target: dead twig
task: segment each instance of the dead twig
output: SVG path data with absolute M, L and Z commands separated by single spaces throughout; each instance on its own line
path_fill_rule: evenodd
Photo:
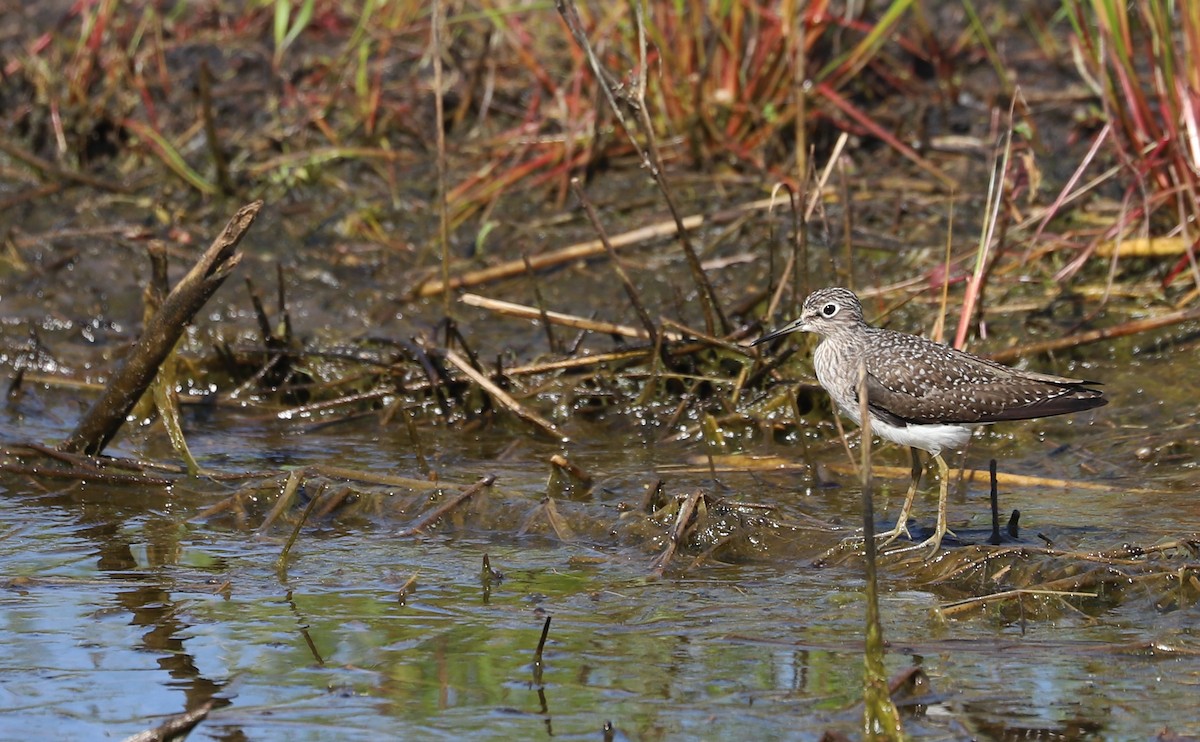
M 301 474 L 300 470 L 294 470 L 289 476 L 275 503 L 264 519 L 258 530 L 260 534 L 264 533 L 282 514 L 291 504 L 301 481 Z
M 595 209 L 585 194 L 578 178 L 571 178 L 570 185 L 583 207 L 587 216 L 603 245 L 611 263 L 652 343 L 657 344 L 658 329 L 654 324 L 637 290 L 625 269 L 623 264 L 612 245 Z
M 695 491 L 686 496 L 678 506 L 678 511 L 668 537 L 668 543 L 665 549 L 652 563 L 652 574 L 661 577 L 676 553 L 685 543 L 700 521 L 706 513 L 703 492 Z
M 527 319 L 544 321 L 597 333 L 648 340 L 652 337 L 647 330 L 551 311 L 542 311 L 535 307 L 490 298 L 475 294 L 468 293 L 461 296 L 460 301 L 468 305 L 487 309 L 502 314 Z M 664 334 L 668 340 L 678 341 L 683 339 L 682 334 L 669 332 Z
M 451 251 L 449 233 L 449 219 L 446 176 L 447 172 L 447 161 L 445 131 L 442 49 L 444 30 L 444 12 L 442 0 L 435 0 L 432 4 L 431 25 L 431 44 L 433 48 L 433 65 L 435 96 L 435 111 L 437 190 L 439 225 L 438 237 L 441 253 L 441 271 L 443 290 L 443 312 L 446 317 L 450 317 L 451 305 L 449 289 L 450 285 L 449 276 Z
M 454 351 L 448 349 L 444 351 L 445 358 L 485 392 L 491 399 L 504 408 L 535 426 L 551 437 L 560 440 L 564 439 L 563 434 L 550 422 L 536 413 L 520 404 L 510 395 L 476 369 L 464 358 Z
M 277 571 L 282 572 L 286 570 L 287 563 L 290 552 L 298 537 L 300 531 L 304 524 L 312 513 L 321 497 L 321 492 L 312 496 L 293 529 L 282 551 L 275 564 Z M 295 489 L 301 486 L 304 474 L 298 469 L 290 475 L 287 485 L 288 489 Z
M 215 701 L 210 699 L 199 706 L 183 713 L 171 716 L 154 728 L 137 733 L 125 739 L 124 742 L 160 742 L 185 738 L 188 732 L 205 719 L 214 706 Z
M 66 469 L 21 464 L 5 460 L 0 462 L 0 470 L 15 474 L 25 475 L 41 479 L 68 479 L 114 485 L 161 486 L 170 486 L 174 480 L 137 474 L 116 474 L 105 471 L 98 471 L 93 468 Z
M 107 385 L 104 392 L 83 417 L 69 437 L 60 444 L 59 449 L 69 453 L 99 454 L 111 440 L 133 407 L 152 382 L 160 366 L 174 348 L 187 325 L 240 262 L 241 256 L 236 249 L 263 206 L 261 199 L 242 207 L 230 220 L 222 232 L 166 298 L 162 306 L 147 325 L 141 337 Z
M 1117 338 L 1149 331 L 1200 318 L 1200 306 L 1169 313 L 1162 316 L 1139 320 L 1135 320 L 1111 327 L 1098 329 L 1059 338 L 1050 339 L 990 353 L 985 356 L 998 362 L 1008 362 L 1018 358 Z
M 413 525 L 401 531 L 396 535 L 403 536 L 409 536 L 417 534 L 468 500 L 486 487 L 490 487 L 495 481 L 495 475 L 486 475 L 449 500 L 423 516 Z
M 201 112 L 206 141 L 210 151 L 214 167 L 217 183 L 222 193 L 228 195 L 234 193 L 234 186 L 229 174 L 228 161 L 217 130 L 212 95 L 212 73 L 206 60 L 201 60 L 198 83 L 198 93 L 201 104 Z
M 665 176 L 662 160 L 646 104 L 646 46 L 643 7 L 639 1 L 633 4 L 638 34 L 639 61 L 636 68 L 632 94 L 626 100 L 635 115 L 638 126 L 645 141 L 644 149 L 639 143 L 616 100 L 617 83 L 599 63 L 585 31 L 574 0 L 556 0 L 556 7 L 566 23 L 573 37 L 588 59 L 598 84 L 627 139 L 636 150 L 644 166 L 650 173 L 663 196 L 676 225 L 676 231 L 700 299 L 707 331 L 709 335 L 728 332 L 727 320 L 720 310 L 715 293 L 705 274 L 678 209 L 673 193 Z
M 528 266 L 523 258 L 513 260 L 488 268 L 466 272 L 449 278 L 449 288 L 454 289 L 481 285 L 517 276 L 529 270 L 541 270 L 606 254 L 601 240 L 591 240 L 554 251 L 529 257 Z M 747 212 L 768 209 L 772 203 L 772 199 L 761 199 L 715 214 L 697 214 L 688 216 L 679 221 L 673 220 L 656 223 L 611 237 L 610 241 L 614 249 L 635 245 L 657 238 L 677 235 L 680 230 L 692 230 L 738 217 Z M 413 299 L 439 295 L 445 291 L 445 280 L 430 280 L 419 285 L 408 298 Z
M 1159 491 L 1148 489 L 1130 489 L 1127 485 L 1115 484 L 1111 485 L 1094 482 L 1000 473 L 997 480 L 1003 485 L 1010 487 L 1048 487 L 1078 489 L 1105 492 L 1118 491 L 1142 494 L 1152 494 Z M 714 455 L 715 471 L 719 473 L 755 471 L 771 471 L 782 472 L 805 469 L 809 466 L 784 457 L 766 456 Z M 708 473 L 707 460 L 691 457 L 687 466 L 662 466 L 658 470 L 676 473 Z M 990 475 L 987 469 L 952 469 L 951 474 L 971 483 L 990 483 Z M 875 476 L 892 479 L 907 479 L 911 477 L 911 469 L 907 467 L 884 466 L 876 464 L 874 470 Z M 858 476 L 858 471 L 847 465 L 831 463 L 824 465 L 833 473 Z
M 1092 592 L 1066 591 L 1032 588 L 1021 588 L 983 595 L 943 604 L 938 608 L 942 615 L 948 617 L 991 603 L 1018 598 L 1023 595 L 1044 596 L 1096 598 L 1097 594 Z
M 132 189 L 128 185 L 110 178 L 101 177 L 62 168 L 23 149 L 4 137 L 0 137 L 0 151 L 21 162 L 39 172 L 42 176 L 69 183 L 87 186 L 106 192 L 125 193 L 130 193 Z

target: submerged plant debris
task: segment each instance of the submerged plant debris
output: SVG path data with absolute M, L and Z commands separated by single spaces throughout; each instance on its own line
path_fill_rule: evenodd
M 1194 250 L 1197 10 L 1156 1 L 1134 9 L 1068 2 L 1053 16 L 1033 2 L 991 6 L 903 3 L 854 11 L 825 4 L 588 4 L 570 0 L 547 6 L 504 3 L 0 3 L 0 228 L 0 362 L 8 372 L 0 445 L 2 669 L 13 681 L 0 724 L 20 737 L 126 735 L 379 738 L 403 727 L 417 737 L 804 738 L 862 734 L 863 560 L 859 431 L 844 427 L 811 373 L 811 338 L 750 348 L 821 285 L 854 287 L 871 322 L 960 344 L 1009 364 L 1103 382 L 1112 405 L 1072 417 L 986 428 L 951 463 L 951 525 L 956 535 L 932 558 L 899 540 L 878 554 L 878 599 L 890 693 L 910 737 L 1063 738 L 1200 735 L 1192 709 L 1200 652 L 1191 627 L 1200 604 L 1200 515 L 1194 507 L 1198 383 L 1193 380 L 1200 288 Z M 909 472 L 906 452 L 887 445 L 871 454 L 877 529 L 893 523 Z M 911 530 L 919 543 L 933 518 L 928 471 Z M 1155 49 L 1151 74 L 1128 61 L 1141 49 Z

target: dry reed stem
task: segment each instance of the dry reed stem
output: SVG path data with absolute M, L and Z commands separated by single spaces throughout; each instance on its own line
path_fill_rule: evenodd
M 228 161 L 217 130 L 212 94 L 212 74 L 207 60 L 201 60 L 197 87 L 201 105 L 201 114 L 206 142 L 213 162 L 217 184 L 222 194 L 229 195 L 234 193 L 235 189 L 229 173 Z
M 997 478 L 1001 484 L 1014 487 L 1048 487 L 1106 492 L 1125 492 L 1141 494 L 1154 494 L 1161 491 L 1149 489 L 1131 489 L 1122 485 L 1107 485 L 1093 482 L 1000 473 Z M 760 471 L 786 472 L 807 469 L 809 465 L 776 456 L 757 456 L 715 455 L 714 459 L 717 473 Z M 971 483 L 990 483 L 990 472 L 986 469 L 950 468 L 951 474 Z M 687 465 L 658 467 L 659 471 L 677 473 L 707 473 L 707 467 L 699 457 L 690 457 Z M 911 479 L 911 469 L 906 467 L 875 465 L 874 470 L 876 475 L 891 479 Z M 854 468 L 848 465 L 832 463 L 824 465 L 831 471 L 838 474 L 858 476 Z
M 677 221 L 673 220 L 660 222 L 636 229 L 611 237 L 610 241 L 614 249 L 635 245 L 657 238 L 677 235 L 680 229 L 691 230 L 739 217 L 746 212 L 769 209 L 774 200 L 769 198 L 754 201 L 712 214 L 694 214 Z M 529 265 L 536 271 L 568 263 L 604 255 L 606 250 L 602 241 L 597 239 L 572 245 L 555 251 L 529 257 Z M 449 288 L 465 288 L 498 281 L 520 275 L 528 270 L 524 259 L 515 259 L 492 267 L 466 272 L 449 278 Z M 432 280 L 417 286 L 408 298 L 413 299 L 438 295 L 444 292 L 444 281 Z
M 616 95 L 620 86 L 600 64 L 584 29 L 574 0 L 555 0 L 555 5 L 580 49 L 584 51 L 599 87 L 603 93 L 619 125 L 658 187 L 676 226 L 676 232 L 700 300 L 708 333 L 714 335 L 718 327 L 723 334 L 728 330 L 727 321 L 720 309 L 715 293 L 701 265 L 677 206 L 676 200 L 664 173 L 663 163 L 645 99 L 646 79 L 646 46 L 643 8 L 640 0 L 633 3 L 638 39 L 639 58 L 632 87 L 633 93 L 625 98 L 634 113 L 638 127 L 645 140 L 645 147 L 640 145 L 616 100 Z
M 21 162 L 42 174 L 43 177 L 52 178 L 64 184 L 77 184 L 95 188 L 102 191 L 127 194 L 132 192 L 132 188 L 120 181 L 62 168 L 23 149 L 4 137 L 0 137 L 0 151 Z
M 314 512 L 314 517 L 319 519 L 327 516 L 342 505 L 348 499 L 355 494 L 352 488 L 348 486 L 342 486 L 332 493 L 323 497 L 321 507 Z
M 558 511 L 557 506 L 553 498 L 547 498 L 545 505 L 544 512 L 548 523 L 554 532 L 556 537 L 561 541 L 567 542 L 575 540 L 575 536 L 566 519 L 562 517 Z
M 848 134 L 843 132 L 836 141 L 829 158 L 820 176 L 812 188 L 802 216 L 798 221 L 804 225 L 812 216 L 818 204 L 829 178 L 834 170 L 836 164 L 840 161 L 842 153 L 848 140 Z M 791 282 L 791 277 L 797 266 L 797 253 L 795 249 L 789 256 L 782 272 L 780 280 L 773 293 L 764 317 L 770 318 L 775 316 L 787 285 Z M 776 200 L 773 196 L 769 201 L 768 208 L 773 209 Z
M 444 488 L 444 484 L 427 480 L 381 474 L 321 464 L 312 466 L 308 468 L 310 472 L 330 477 L 390 487 L 401 487 L 424 491 L 434 490 Z
M 550 422 L 536 413 L 517 402 L 514 398 L 477 370 L 465 359 L 453 350 L 448 349 L 444 351 L 446 359 L 486 393 L 498 404 L 524 420 L 532 424 L 554 439 L 559 440 L 565 440 L 565 436 Z
M 981 607 L 988 602 L 998 602 L 1018 598 L 1025 595 L 1040 596 L 1073 597 L 1096 598 L 1098 593 L 1075 591 L 1063 591 L 1034 588 L 1020 588 L 968 598 L 938 605 L 938 612 L 945 617 L 950 617 Z
M 1200 318 L 1200 307 L 1194 307 L 1189 309 L 1173 312 L 1157 317 L 1127 322 L 1113 327 L 1098 329 L 1064 337 L 1045 340 L 995 352 L 985 355 L 990 359 L 1001 362 L 1010 361 L 1021 357 L 1084 345 L 1140 333 Z
M 1007 188 L 1009 165 L 1012 153 L 1013 120 L 1018 94 L 1011 99 L 1003 149 L 999 161 L 993 159 L 989 181 L 988 206 L 986 210 L 976 254 L 974 269 L 968 279 L 953 344 L 954 348 L 963 349 L 978 306 L 981 302 L 984 285 L 991 262 L 990 256 L 993 248 L 999 246 L 1000 239 L 996 237 L 996 231 L 999 226 Z
M 196 707 L 184 712 L 170 716 L 153 728 L 142 731 L 125 738 L 124 742 L 161 742 L 165 740 L 184 739 L 193 728 L 206 718 L 217 702 L 210 698 Z
M 578 178 L 572 178 L 570 183 L 571 188 L 582 205 L 588 218 L 602 243 L 610 263 L 622 284 L 651 342 L 657 344 L 658 330 L 654 324 L 636 288 L 625 269 L 624 265 L 613 247 L 594 207 L 586 195 Z
M 651 571 L 654 576 L 661 577 L 675 554 L 683 545 L 703 514 L 699 510 L 704 497 L 703 492 L 695 491 L 686 496 L 678 505 L 678 509 L 669 536 L 668 544 L 660 555 L 652 562 Z
M 902 142 L 891 133 L 884 129 L 826 83 L 821 83 L 816 86 L 817 92 L 827 101 L 864 127 L 918 167 L 933 176 L 947 191 L 958 191 L 960 187 L 957 181 L 907 145 Z
M 574 371 L 584 368 L 608 364 L 617 364 L 640 361 L 644 361 L 653 355 L 653 349 L 645 347 L 577 357 L 524 365 L 506 369 L 506 375 L 511 377 L 544 374 L 561 371 Z
M 751 357 L 747 347 L 732 341 L 708 335 L 702 332 L 689 327 L 680 322 L 666 317 L 661 317 L 662 325 L 676 328 L 682 337 L 687 337 L 699 341 L 711 347 L 718 347 L 746 357 Z M 746 326 L 729 336 L 734 339 L 743 338 L 751 332 L 751 326 Z
M 415 588 L 417 580 L 419 576 L 419 572 L 414 572 L 399 589 L 397 592 L 397 596 L 401 603 L 403 603 Z
M 1034 245 L 1036 245 L 1044 229 L 1066 204 L 1081 197 L 1100 184 L 1118 173 L 1121 169 L 1120 165 L 1111 168 L 1077 191 L 1072 190 L 1082 177 L 1087 168 L 1095 159 L 1103 142 L 1112 130 L 1112 122 L 1108 121 L 1093 140 L 1089 150 L 1051 204 L 1035 216 L 1033 215 L 1019 226 L 1024 229 L 1037 220 L 1037 226 L 1027 245 L 1027 249 L 1018 265 L 1023 266 L 1028 263 Z
M 523 251 L 522 258 L 525 265 L 531 287 L 543 327 L 547 337 L 547 341 L 550 352 L 556 354 L 560 353 L 560 346 L 554 333 L 552 323 L 548 320 L 546 308 L 537 275 L 529 261 L 528 253 Z
M 322 493 L 318 492 L 312 496 L 293 528 L 275 564 L 276 570 L 281 573 L 286 570 L 287 563 L 290 552 L 296 541 L 303 526 L 321 498 Z M 286 487 L 294 489 L 298 488 L 303 481 L 304 476 L 299 469 L 290 474 Z
M 517 536 L 522 536 L 530 532 L 532 527 L 539 517 L 543 515 L 546 522 L 554 533 L 556 538 L 564 542 L 574 541 L 575 536 L 567 521 L 560 514 L 553 498 L 548 496 L 532 508 L 517 531 Z
M 447 197 L 447 166 L 444 109 L 442 49 L 443 27 L 443 0 L 433 0 L 431 18 L 431 44 L 433 48 L 433 64 L 435 96 L 435 112 L 437 191 L 439 226 L 438 236 L 441 256 L 441 271 L 443 290 L 443 312 L 446 317 L 450 317 L 451 305 L 449 288 L 450 261 L 449 219 Z
M 0 213 L 6 212 L 22 204 L 29 202 L 35 202 L 40 203 L 57 193 L 67 189 L 67 184 L 62 182 L 56 182 L 14 194 L 4 198 L 0 198 Z
M 498 313 L 523 319 L 540 320 L 544 319 L 559 325 L 610 335 L 616 335 L 645 340 L 650 340 L 648 330 L 551 311 L 542 312 L 538 308 L 489 298 L 480 295 L 467 293 L 461 296 L 460 301 L 468 305 L 487 309 Z M 684 340 L 682 334 L 674 332 L 663 332 L 666 339 L 674 341 Z
M 288 408 L 274 414 L 280 419 L 298 419 L 343 406 L 375 401 L 395 394 L 394 390 L 386 389 L 377 389 L 372 391 L 350 394 L 330 399 Z M 323 423 L 317 423 L 307 429 L 308 433 L 322 428 Z M 346 379 L 346 383 L 353 383 L 357 379 Z
M 580 467 L 561 454 L 557 453 L 550 457 L 549 461 L 552 465 L 565 471 L 576 481 L 585 486 L 590 486 L 593 481 L 593 477 Z
M 168 486 L 175 482 L 171 479 L 133 474 L 115 474 L 90 468 L 76 469 L 64 469 L 21 464 L 5 460 L 0 462 L 0 471 L 29 476 L 40 479 L 67 479 L 113 485 Z
M 981 544 L 969 546 L 954 553 L 959 557 L 948 570 L 939 575 L 933 582 L 944 583 L 960 578 L 974 570 L 991 565 L 1000 560 L 1009 557 L 1021 563 L 1027 562 L 1031 557 L 1039 557 L 1097 564 L 1109 567 L 1147 567 L 1151 564 L 1147 558 L 1182 549 L 1194 554 L 1200 542 L 1193 537 L 1172 540 L 1145 547 L 1139 547 L 1126 544 L 1118 549 L 1099 552 L 1092 552 L 1021 545 L 1017 546 L 996 546 Z M 1155 570 L 1152 574 L 1160 574 L 1162 570 Z M 1199 569 L 1200 565 L 1191 565 Z M 1006 566 L 1001 572 L 1008 570 Z M 1041 588 L 1047 587 L 1044 583 Z
M 485 488 L 491 486 L 496 479 L 494 475 L 486 475 L 444 503 L 423 516 L 413 525 L 398 532 L 398 536 L 409 536 L 417 534 L 438 520 L 464 503 Z
M 258 529 L 258 534 L 263 534 L 283 513 L 291 504 L 302 480 L 301 470 L 295 470 L 290 473 L 286 482 L 275 502 Z

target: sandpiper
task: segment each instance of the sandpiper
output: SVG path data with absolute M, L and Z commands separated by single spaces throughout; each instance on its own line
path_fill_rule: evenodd
M 884 546 L 903 534 L 911 539 L 906 524 L 922 471 L 919 449 L 929 452 L 939 468 L 940 486 L 937 523 L 934 535 L 914 548 L 929 546 L 935 554 L 948 530 L 946 522 L 948 467 L 941 452 L 962 447 L 970 437 L 972 426 L 1002 421 L 1040 418 L 1092 409 L 1108 403 L 1096 382 L 1037 373 L 1011 368 L 915 335 L 874 327 L 865 322 L 861 303 L 853 292 L 844 288 L 827 288 L 814 291 L 805 300 L 800 318 L 755 340 L 753 346 L 796 331 L 816 333 L 822 338 L 813 355 L 816 378 L 842 412 L 857 424 L 862 424 L 858 393 L 861 363 L 866 366 L 865 386 L 871 431 L 882 438 L 909 446 L 912 458 L 912 480 L 895 528 L 879 535 Z

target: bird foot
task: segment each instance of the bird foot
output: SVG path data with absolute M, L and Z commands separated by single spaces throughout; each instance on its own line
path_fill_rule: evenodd
M 912 537 L 904 521 L 899 521 L 894 528 L 888 531 L 875 535 L 879 549 L 890 544 L 902 535 L 911 541 Z
M 956 534 L 948 528 L 943 527 L 940 532 L 936 531 L 934 535 L 922 542 L 891 549 L 886 552 L 890 555 L 901 554 L 928 548 L 929 552 L 926 558 L 931 558 L 938 553 L 942 539 L 947 535 L 957 538 Z M 815 560 L 813 564 L 824 564 L 834 555 L 848 548 L 856 550 L 864 544 L 865 540 L 860 529 L 855 535 L 845 537 Z M 894 528 L 874 536 L 877 542 L 877 548 L 881 550 L 894 542 L 902 535 L 911 541 L 912 536 L 905 522 L 901 521 Z
M 897 554 L 928 549 L 927 559 L 930 559 L 937 555 L 940 549 L 942 540 L 946 534 L 956 538 L 958 536 L 950 529 L 944 527 L 935 531 L 934 535 L 919 543 L 892 550 L 889 554 Z

